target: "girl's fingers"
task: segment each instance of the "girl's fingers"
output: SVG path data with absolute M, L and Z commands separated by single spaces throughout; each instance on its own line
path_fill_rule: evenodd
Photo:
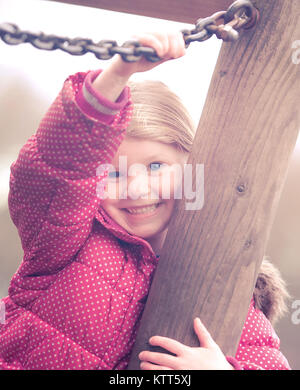
M 169 43 L 170 41 L 169 48 L 169 53 L 168 53 L 171 58 L 176 58 L 180 57 L 185 54 L 185 44 L 182 33 L 180 32 L 169 33 Z
M 206 348 L 211 348 L 216 346 L 215 342 L 206 328 L 199 318 L 195 318 L 194 323 L 194 329 L 200 343 L 200 346 Z
M 172 353 L 178 356 L 178 355 L 182 354 L 183 350 L 184 350 L 185 346 L 179 342 L 173 339 L 166 337 L 158 336 L 154 336 L 149 339 L 150 344 L 155 346 L 159 346 Z
M 177 58 L 185 54 L 185 45 L 182 33 L 178 32 L 168 33 L 154 32 L 156 33 L 147 33 L 133 36 L 133 38 L 139 41 L 142 45 L 152 47 L 157 53 L 159 57 L 168 59 L 171 58 Z
M 161 37 L 158 33 L 154 34 L 146 33 L 142 35 L 136 35 L 132 37 L 137 40 L 138 40 L 141 45 L 151 47 L 156 51 L 159 57 L 163 57 L 168 49 L 168 42 L 167 37 L 166 37 L 161 34 Z
M 140 368 L 143 370 L 173 370 L 173 369 L 169 367 L 163 366 L 158 365 L 147 362 L 142 361 L 140 365 Z
M 153 363 L 158 365 L 163 366 L 174 368 L 175 368 L 176 362 L 176 357 L 172 356 L 172 355 L 156 352 L 146 351 L 144 351 L 139 354 L 139 359 L 145 362 Z

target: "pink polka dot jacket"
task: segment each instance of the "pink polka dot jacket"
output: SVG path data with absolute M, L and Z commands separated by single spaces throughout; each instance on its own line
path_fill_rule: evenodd
M 23 259 L 9 286 L 9 295 L 2 300 L 6 311 L 5 320 L 0 325 L 0 368 L 4 370 L 102 370 L 123 369 L 127 366 L 150 285 L 158 260 L 150 245 L 144 240 L 127 232 L 107 215 L 101 207 L 97 193 L 101 180 L 97 174 L 97 167 L 111 161 L 124 137 L 133 107 L 131 100 L 129 86 L 125 88 L 116 102 L 108 101 L 92 88 L 92 80 L 99 72 L 91 71 L 70 76 L 65 82 L 61 91 L 42 120 L 37 131 L 22 148 L 16 161 L 11 166 L 9 205 L 11 217 L 18 230 L 24 253 Z M 288 362 L 279 350 L 279 340 L 271 324 L 257 304 L 260 300 L 253 297 L 236 355 L 228 360 L 238 369 L 289 369 Z

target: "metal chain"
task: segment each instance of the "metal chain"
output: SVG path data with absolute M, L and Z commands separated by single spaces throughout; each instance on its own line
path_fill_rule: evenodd
M 111 58 L 116 54 L 120 54 L 124 61 L 129 62 L 134 62 L 140 60 L 143 55 L 148 61 L 155 62 L 161 60 L 157 55 L 154 49 L 143 46 L 136 40 L 125 41 L 122 46 L 118 46 L 117 42 L 113 40 L 102 40 L 96 44 L 90 39 L 61 37 L 54 35 L 47 35 L 41 32 L 37 33 L 20 30 L 17 25 L 9 23 L 2 23 L 0 26 L 0 38 L 6 43 L 10 45 L 15 45 L 23 43 L 29 43 L 35 47 L 42 50 L 54 50 L 59 49 L 73 55 L 83 55 L 89 52 L 94 54 L 99 60 L 107 60 Z M 181 31 L 187 48 L 191 42 L 200 42 L 205 41 L 214 35 L 224 41 L 233 41 L 238 39 L 239 35 L 238 30 L 242 28 L 246 29 L 250 28 L 256 24 L 258 17 L 258 11 L 253 5 L 250 0 L 237 0 L 225 11 L 217 12 L 209 17 L 198 19 L 193 30 L 186 29 Z

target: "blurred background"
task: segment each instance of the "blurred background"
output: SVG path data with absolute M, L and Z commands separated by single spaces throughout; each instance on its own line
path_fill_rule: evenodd
M 0 226 L 0 299 L 6 296 L 10 280 L 21 262 L 23 253 L 17 232 L 9 217 L 7 202 L 10 166 L 17 157 L 19 150 L 26 141 L 36 130 L 41 119 L 61 88 L 64 81 L 69 75 L 77 72 L 107 67 L 107 61 L 100 61 L 90 53 L 79 57 L 72 56 L 60 51 L 47 52 L 38 50 L 27 44 L 9 46 L 0 41 Z M 192 27 L 191 25 L 85 7 L 38 0 L 0 0 L 0 23 L 7 22 L 17 24 L 21 29 L 71 37 L 91 38 L 96 42 L 103 39 L 116 39 L 120 44 L 138 32 L 161 30 L 179 30 Z M 291 296 L 288 314 L 276 325 L 276 331 L 281 340 L 281 349 L 293 369 L 300 369 L 300 324 L 296 324 L 292 319 L 292 314 L 295 310 L 291 303 L 300 299 L 300 264 L 299 260 L 300 250 L 300 136 L 291 162 L 266 253 L 278 268 L 286 282 Z M 215 37 L 201 44 L 195 43 L 190 46 L 185 57 L 165 64 L 144 74 L 136 75 L 135 79 L 160 79 L 178 94 L 189 110 L 195 122 L 198 123 L 221 44 Z

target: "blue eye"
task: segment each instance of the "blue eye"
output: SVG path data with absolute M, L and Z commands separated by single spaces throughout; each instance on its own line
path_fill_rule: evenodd
M 158 162 L 154 162 L 150 164 L 150 168 L 152 171 L 156 171 L 160 169 L 160 168 L 163 164 Z
M 108 177 L 111 178 L 116 178 L 120 177 L 120 172 L 118 171 L 112 171 L 108 173 Z

